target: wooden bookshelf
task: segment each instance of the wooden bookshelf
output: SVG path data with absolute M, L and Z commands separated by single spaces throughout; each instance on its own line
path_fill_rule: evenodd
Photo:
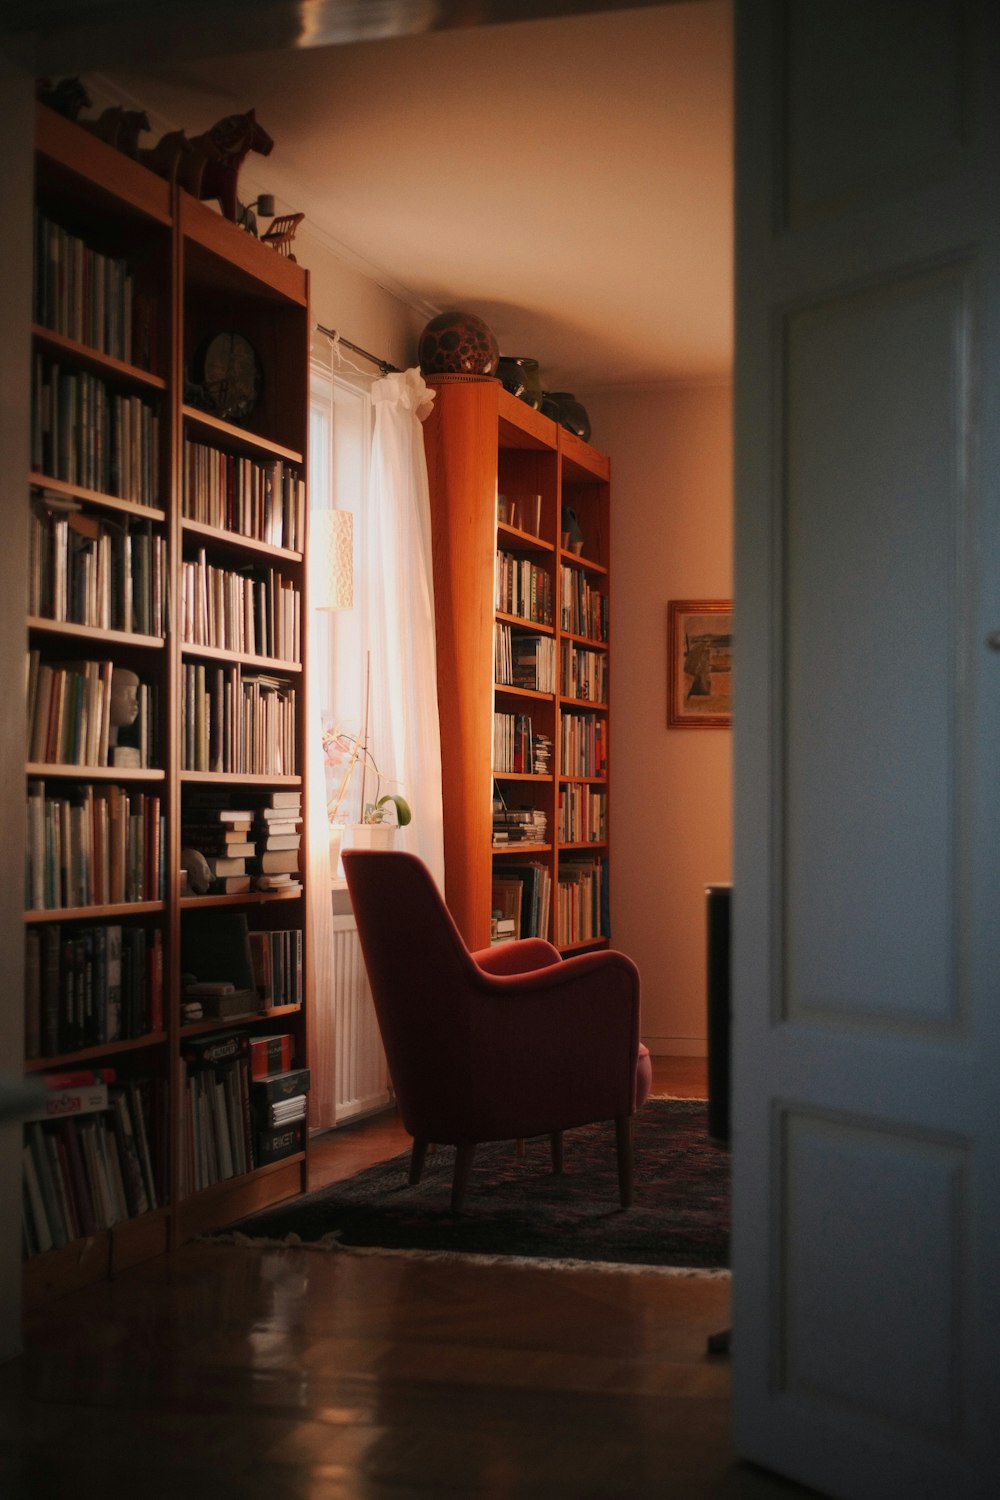
M 26 907 L 28 1075 L 104 1076 L 115 1107 L 77 1117 L 106 1127 L 103 1170 L 119 1201 L 82 1232 L 84 1190 L 97 1193 L 89 1159 L 74 1168 L 63 1123 L 41 1127 L 62 1212 L 46 1247 L 26 1228 L 25 1299 L 28 1305 L 112 1273 L 306 1187 L 307 1146 L 257 1166 L 250 1129 L 238 1152 L 213 1141 L 217 1179 L 196 1192 L 182 1156 L 192 1146 L 185 1094 L 185 1052 L 216 1035 L 291 1033 L 296 1066 L 307 1066 L 311 976 L 306 962 L 304 704 L 309 307 L 308 272 L 41 104 L 36 111 L 36 285 L 32 335 L 33 441 L 28 485 L 33 509 L 27 639 L 54 701 L 40 713 L 34 744 L 63 744 L 45 729 L 79 713 L 83 680 L 100 764 L 71 764 L 60 755 L 26 756 L 25 783 L 36 799 Z M 189 801 L 213 793 L 254 809 L 289 789 L 300 794 L 299 886 L 225 894 L 185 892 L 180 871 Z M 183 1024 L 180 1000 L 186 924 L 242 913 L 265 947 L 287 941 L 300 966 L 291 978 L 301 1003 L 266 1002 L 255 1014 Z M 187 666 L 220 673 L 249 701 L 255 692 L 282 698 L 283 712 L 253 722 L 253 771 L 243 775 L 247 752 L 240 743 L 230 772 L 196 769 L 186 764 Z M 148 877 L 136 900 L 58 901 L 56 896 L 100 889 L 94 804 L 110 797 L 127 808 L 126 853 Z M 146 762 L 133 765 L 107 744 L 107 687 L 93 688 L 89 674 L 111 665 L 134 673 L 143 692 Z M 233 332 L 250 342 L 263 376 L 255 402 L 234 416 L 216 386 L 196 379 L 208 341 Z M 217 630 L 237 581 L 249 578 L 252 649 L 234 648 Z M 213 476 L 212 511 L 185 459 L 196 444 Z M 109 980 L 106 944 L 126 950 L 127 996 Z M 47 866 L 57 845 L 78 855 L 80 864 L 58 885 Z M 185 589 L 215 583 L 217 599 L 185 600 Z M 126 1141 L 142 1125 L 137 1181 Z M 246 727 L 236 713 L 226 731 Z
M 610 463 L 608 458 L 486 377 L 443 376 L 430 379 L 437 396 L 424 430 L 431 494 L 444 795 L 446 897 L 469 947 L 482 948 L 491 942 L 492 883 L 522 865 L 538 865 L 544 877 L 543 933 L 567 953 L 607 944 L 609 683 L 608 652 Z M 530 717 L 535 749 L 540 735 L 551 743 L 542 767 L 498 768 L 495 740 L 514 721 Z M 546 835 L 495 845 L 490 784 L 509 809 L 544 813 Z M 498 630 L 508 631 L 511 657 L 535 653 L 534 641 L 552 642 L 543 686 L 514 681 L 512 665 L 501 679 L 497 662 L 505 653 Z M 590 926 L 570 913 L 589 877 L 603 893 Z M 564 545 L 561 517 L 566 505 L 574 511 L 583 535 L 582 551 Z M 580 696 L 584 685 L 601 696 Z

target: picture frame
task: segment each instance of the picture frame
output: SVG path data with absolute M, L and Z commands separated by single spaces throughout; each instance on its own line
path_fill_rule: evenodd
M 725 729 L 732 726 L 732 602 L 724 600 L 670 600 L 668 604 L 667 640 L 668 666 L 668 728 Z

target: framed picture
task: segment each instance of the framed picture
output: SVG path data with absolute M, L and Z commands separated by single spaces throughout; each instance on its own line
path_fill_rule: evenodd
M 668 604 L 668 728 L 730 728 L 732 721 L 732 601 L 671 600 Z

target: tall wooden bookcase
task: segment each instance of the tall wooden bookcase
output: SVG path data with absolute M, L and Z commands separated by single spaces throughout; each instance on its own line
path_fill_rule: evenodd
M 485 948 L 497 934 L 491 922 L 498 882 L 523 882 L 520 936 L 537 929 L 567 952 L 608 944 L 609 556 L 610 459 L 486 377 L 442 376 L 430 378 L 436 401 L 424 428 L 431 499 L 443 773 L 446 899 L 469 946 Z M 552 675 L 540 687 L 523 685 L 525 673 L 501 665 L 511 652 L 522 661 L 539 643 Z M 544 816 L 544 835 L 497 843 L 526 824 L 530 830 L 530 811 Z M 543 906 L 533 925 L 524 902 L 534 882 Z M 530 718 L 531 740 L 520 731 Z M 576 524 L 564 529 L 568 509 Z
M 36 113 L 36 275 L 33 349 L 32 556 L 27 560 L 34 607 L 27 623 L 30 709 L 41 672 L 62 673 L 64 713 L 91 713 L 105 700 L 80 688 L 80 679 L 125 667 L 139 679 L 145 737 L 137 764 L 100 764 L 100 723 L 82 751 L 29 743 L 25 931 L 30 1075 L 110 1072 L 130 1111 L 122 1124 L 144 1127 L 157 1205 L 87 1231 L 77 1205 L 50 1249 L 26 1246 L 27 1303 L 90 1281 L 306 1188 L 307 1147 L 260 1166 L 223 1152 L 197 1190 L 184 1057 L 219 1033 L 292 1036 L 296 1065 L 307 1065 L 309 997 L 304 887 L 198 895 L 181 881 L 185 828 L 210 797 L 259 808 L 280 790 L 301 795 L 302 870 L 308 821 L 304 795 L 305 482 L 307 453 L 309 308 L 307 272 L 88 132 L 40 104 Z M 298 970 L 279 995 L 251 1015 L 183 1023 L 179 991 L 187 923 L 232 911 L 245 914 L 250 931 L 293 934 L 284 950 Z M 240 377 L 238 371 L 201 368 L 210 340 L 236 333 L 257 355 L 249 413 L 233 407 L 208 382 Z M 87 1154 L 47 1127 L 54 1175 L 79 1188 Z M 116 957 L 120 940 L 130 987 L 112 1019 L 94 1007 L 107 994 L 109 941 Z M 241 1102 L 236 1093 L 227 1100 L 234 1136 Z

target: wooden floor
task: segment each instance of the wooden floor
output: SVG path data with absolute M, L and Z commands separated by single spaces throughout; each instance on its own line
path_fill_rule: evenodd
M 116 1500 L 376 1500 L 407 1496 L 549 1500 L 776 1500 L 811 1493 L 734 1461 L 728 1443 L 728 1364 L 706 1354 L 706 1337 L 728 1323 L 728 1281 L 640 1273 L 572 1272 L 296 1250 L 266 1251 L 193 1243 L 168 1256 L 61 1300 L 26 1321 L 26 1354 L 0 1368 L 0 1495 L 5 1500 L 46 1500 L 68 1494 Z M 315 1147 L 315 1185 L 348 1174 L 409 1144 L 394 1115 L 332 1133 Z M 704 1063 L 682 1059 L 657 1062 L 653 1091 L 705 1095 Z

